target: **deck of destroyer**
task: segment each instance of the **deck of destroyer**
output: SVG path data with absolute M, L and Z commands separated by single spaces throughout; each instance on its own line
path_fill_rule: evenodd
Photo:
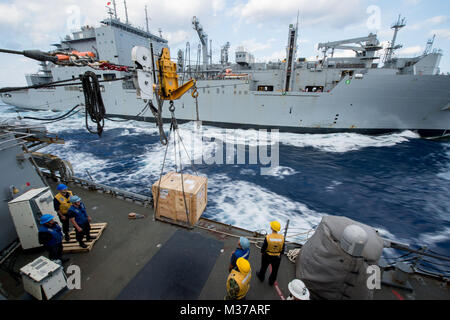
M 121 293 L 133 280 L 174 235 L 181 228 L 173 225 L 153 220 L 153 210 L 106 194 L 91 191 L 71 184 L 70 188 L 83 199 L 93 223 L 102 222 L 109 224 L 90 252 L 66 254 L 71 260 L 65 265 L 65 269 L 71 264 L 79 265 L 81 271 L 81 290 L 70 290 L 61 295 L 59 299 L 117 299 Z M 203 227 L 185 231 L 190 235 L 200 234 L 202 239 L 221 242 L 221 248 L 199 292 L 195 298 L 201 300 L 223 300 L 225 293 L 225 284 L 228 274 L 229 259 L 237 244 L 237 238 L 224 233 L 254 237 L 252 232 L 201 218 L 197 225 Z M 252 244 L 250 259 L 253 274 L 250 291 L 247 296 L 248 300 L 278 300 L 288 295 L 287 285 L 295 276 L 295 264 L 283 256 L 277 280 L 278 287 L 270 287 L 267 282 L 261 283 L 255 275 L 260 266 L 260 250 Z M 410 279 L 415 291 L 412 293 L 384 286 L 375 293 L 374 299 L 450 299 L 449 287 L 433 279 L 416 275 Z M 45 254 L 43 250 L 27 252 L 20 252 L 16 262 L 16 267 L 23 266 L 39 256 Z M 143 219 L 130 220 L 127 215 L 131 212 L 144 215 Z M 186 269 L 186 277 L 198 271 Z M 214 232 L 208 229 L 220 230 L 225 233 Z

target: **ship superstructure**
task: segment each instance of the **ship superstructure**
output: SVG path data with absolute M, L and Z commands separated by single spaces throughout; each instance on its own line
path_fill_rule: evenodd
M 277 129 L 284 131 L 305 133 L 352 132 L 375 134 L 399 130 L 414 130 L 426 137 L 445 136 L 450 128 L 450 102 L 449 98 L 450 78 L 440 74 L 439 65 L 443 52 L 431 49 L 432 45 L 421 55 L 411 58 L 399 58 L 395 54 L 398 32 L 406 22 L 400 19 L 393 27 L 395 36 L 382 59 L 382 47 L 375 34 L 346 40 L 320 43 L 319 48 L 324 54 L 314 62 L 297 56 L 298 25 L 289 25 L 286 60 L 266 63 L 255 62 L 251 53 L 242 48 L 235 51 L 235 64 L 228 61 L 229 42 L 222 46 L 220 64 L 212 64 L 211 44 L 198 18 L 194 17 L 192 23 L 200 38 L 195 65 L 189 42 L 184 53 L 180 49 L 177 59 L 180 79 L 184 81 L 193 78 L 197 80 L 199 113 L 199 119 L 208 124 L 227 127 Z M 54 46 L 61 50 L 93 51 L 99 59 L 119 65 L 131 66 L 131 51 L 134 46 L 153 46 L 154 55 L 159 55 L 162 48 L 169 46 L 166 40 L 123 22 L 111 15 L 108 19 L 103 20 L 100 27 L 85 27 Z M 81 85 L 37 89 L 3 93 L 1 98 L 5 103 L 23 108 L 36 109 L 68 110 L 77 104 L 84 103 Z M 103 97 L 108 114 L 124 118 L 152 120 L 151 115 L 138 115 L 145 103 L 136 98 L 136 89 L 132 79 L 102 84 Z M 65 67 L 44 63 L 40 74 L 27 76 L 28 85 L 80 77 L 90 67 Z M 189 97 L 184 97 L 175 102 L 177 118 L 181 121 L 197 120 L 196 103 Z M 96 70 L 98 77 L 108 81 L 126 75 L 124 71 L 108 70 Z M 335 50 L 349 50 L 355 52 L 355 57 L 335 57 Z M 162 118 L 169 119 L 171 114 L 165 109 Z

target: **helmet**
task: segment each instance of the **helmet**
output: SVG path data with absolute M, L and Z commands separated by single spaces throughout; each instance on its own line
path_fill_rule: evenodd
M 79 196 L 75 195 L 70 197 L 70 201 L 71 203 L 75 203 L 81 201 L 81 198 Z
M 239 271 L 245 274 L 249 273 L 251 270 L 250 264 L 247 259 L 242 258 L 238 258 L 236 262 L 237 268 L 238 266 Z
M 243 249 L 245 250 L 249 248 L 250 247 L 250 243 L 248 239 L 245 237 L 240 237 L 239 242 L 242 248 Z
M 60 184 L 57 186 L 57 190 L 59 191 L 66 190 L 69 188 L 64 184 Z
M 40 224 L 42 225 L 51 221 L 54 219 L 54 216 L 50 214 L 45 214 L 41 216 L 40 220 Z
M 309 291 L 305 285 L 302 281 L 298 279 L 294 279 L 288 284 L 288 288 L 291 294 L 296 298 L 300 300 L 308 300 L 310 299 L 310 295 Z
M 281 230 L 281 226 L 279 222 L 277 221 L 273 221 L 269 223 L 271 224 L 270 225 L 273 230 L 279 232 Z

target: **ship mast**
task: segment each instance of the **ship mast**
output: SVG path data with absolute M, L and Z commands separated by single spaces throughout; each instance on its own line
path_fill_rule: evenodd
M 147 33 L 149 33 L 149 29 L 148 16 L 147 9 L 147 5 L 145 5 L 145 9 L 146 25 L 146 29 Z
M 128 16 L 127 7 L 126 0 L 124 0 L 125 13 L 126 17 L 126 24 L 130 24 L 128 23 L 129 19 L 128 21 Z
M 114 14 L 115 19 L 117 20 L 118 19 L 117 12 L 116 2 L 117 1 L 113 0 Z
M 392 56 L 395 50 L 399 49 L 403 47 L 402 45 L 395 45 L 397 37 L 398 31 L 404 27 L 406 26 L 406 19 L 401 17 L 401 15 L 399 15 L 397 22 L 392 25 L 391 29 L 394 29 L 394 33 L 393 38 L 390 45 L 387 49 L 384 61 L 384 63 L 389 62 L 392 60 Z

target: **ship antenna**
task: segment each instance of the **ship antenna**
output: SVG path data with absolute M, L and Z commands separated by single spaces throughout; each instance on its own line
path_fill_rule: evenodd
M 110 19 L 112 19 L 113 13 L 111 9 L 111 7 L 110 9 L 107 5 L 106 9 L 107 7 L 107 13 L 110 17 Z
M 117 20 L 118 19 L 117 15 L 117 11 L 116 2 L 117 1 L 113 0 L 114 14 L 115 19 Z
M 147 5 L 145 5 L 145 9 L 146 23 L 146 29 L 147 33 L 149 33 L 149 29 L 148 16 L 147 9 Z
M 127 7 L 126 0 L 124 0 L 125 13 L 126 17 L 126 24 L 130 24 L 128 22 L 128 16 Z

